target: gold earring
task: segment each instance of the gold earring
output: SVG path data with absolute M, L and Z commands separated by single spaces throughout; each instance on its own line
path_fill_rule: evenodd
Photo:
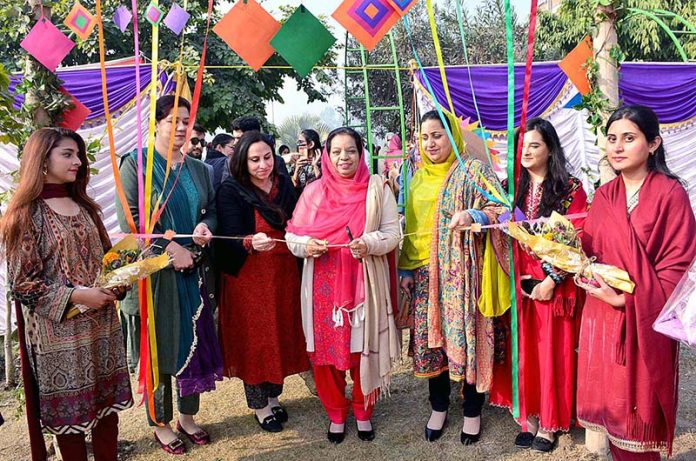
M 44 176 L 47 176 L 47 168 L 48 167 L 44 166 L 42 172 Z

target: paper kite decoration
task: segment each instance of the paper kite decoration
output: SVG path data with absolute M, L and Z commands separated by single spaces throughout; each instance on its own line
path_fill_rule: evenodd
M 190 17 L 190 15 L 186 10 L 175 3 L 173 3 L 171 8 L 168 13 L 163 22 L 169 29 L 177 35 L 180 35 Z
M 405 16 L 408 12 L 419 0 L 387 0 L 394 8 L 398 12 L 401 17 Z
M 96 18 L 82 5 L 78 2 L 76 2 L 63 23 L 82 40 L 86 40 L 92 32 L 97 23 Z
M 332 16 L 365 47 L 368 51 L 372 51 L 379 42 L 396 23 L 401 17 L 397 11 L 392 5 L 389 0 L 344 0 Z
M 162 21 L 164 14 L 163 10 L 157 5 L 153 2 L 151 2 L 146 9 L 145 14 L 147 20 L 154 26 L 158 26 L 161 21 Z
M 125 32 L 132 18 L 132 14 L 129 9 L 125 5 L 121 5 L 115 11 L 113 19 L 115 23 L 121 32 Z
M 277 21 L 258 3 L 254 0 L 249 0 L 245 2 L 238 1 L 226 15 L 214 26 L 213 31 L 254 70 L 258 71 L 273 54 L 274 50 L 269 42 L 280 29 L 282 25 Z
M 59 90 L 60 92 L 70 97 L 73 108 L 63 112 L 60 126 L 66 128 L 76 131 L 80 128 L 91 112 L 91 110 L 84 105 L 64 88 L 62 86 Z
M 585 65 L 588 60 L 593 57 L 593 50 L 591 38 L 587 36 L 559 62 L 559 66 L 583 96 L 589 93 L 591 89 L 589 81 L 586 74 L 587 70 Z
M 271 41 L 271 44 L 275 49 L 295 70 L 303 79 L 310 73 L 314 66 L 334 44 L 336 39 L 317 18 L 301 4 L 293 13 Z
M 64 34 L 52 23 L 47 18 L 42 17 L 32 28 L 19 45 L 38 61 L 52 72 L 54 72 L 60 63 L 76 44 Z

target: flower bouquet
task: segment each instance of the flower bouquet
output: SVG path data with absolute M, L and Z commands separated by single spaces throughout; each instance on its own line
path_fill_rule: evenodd
M 540 259 L 563 271 L 575 274 L 575 283 L 582 288 L 595 287 L 599 286 L 594 278 L 594 274 L 598 274 L 605 280 L 607 284 L 624 292 L 632 293 L 635 285 L 624 270 L 605 264 L 596 263 L 594 258 L 588 258 L 582 250 L 579 238 L 571 222 L 566 218 L 555 212 L 546 222 L 528 229 L 522 223 L 510 222 L 508 227 L 507 233 L 524 245 Z
M 696 349 L 696 260 L 694 260 L 689 269 L 677 285 L 653 325 L 654 330 L 676 340 L 680 341 L 686 345 Z
M 103 256 L 101 273 L 94 285 L 106 289 L 131 286 L 139 280 L 149 276 L 170 265 L 170 259 L 167 253 L 156 255 L 147 248 L 143 249 L 134 236 L 128 235 L 116 244 Z M 80 313 L 79 307 L 74 306 L 67 312 L 67 318 L 71 318 Z

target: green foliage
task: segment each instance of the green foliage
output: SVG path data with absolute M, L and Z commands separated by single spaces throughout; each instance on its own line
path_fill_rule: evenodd
M 279 125 L 277 130 L 278 138 L 277 146 L 284 144 L 290 146 L 292 152 L 294 150 L 299 132 L 304 129 L 314 129 L 319 133 L 320 139 L 325 139 L 333 128 L 323 121 L 319 115 L 305 113 L 300 115 L 295 115 L 286 119 Z

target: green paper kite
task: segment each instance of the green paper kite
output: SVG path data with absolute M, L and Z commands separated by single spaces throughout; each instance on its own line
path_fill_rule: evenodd
M 309 74 L 315 65 L 333 45 L 336 39 L 317 18 L 301 4 L 287 20 L 270 42 L 273 47 L 296 71 L 303 78 Z

